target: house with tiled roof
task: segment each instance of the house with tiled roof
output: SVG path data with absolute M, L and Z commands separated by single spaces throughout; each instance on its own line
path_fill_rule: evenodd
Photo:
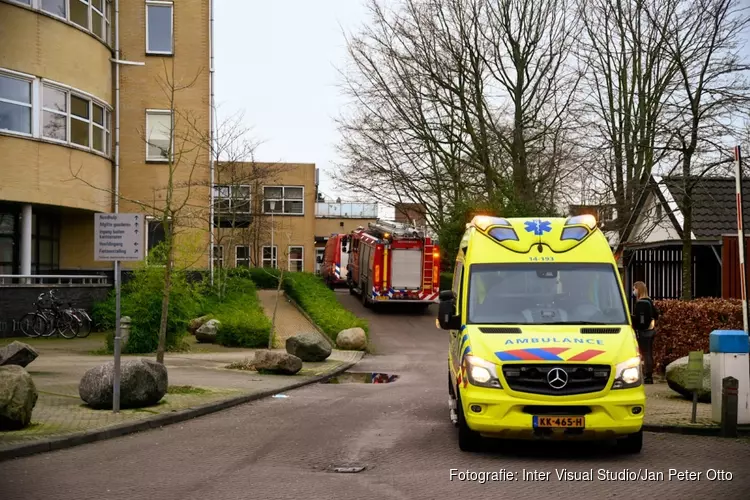
M 690 201 L 693 213 L 693 222 L 691 231 L 693 270 L 693 297 L 718 297 L 737 296 L 739 279 L 738 272 L 735 179 L 731 177 L 710 177 L 652 176 L 638 200 L 615 251 L 621 255 L 626 278 L 626 286 L 631 287 L 634 281 L 644 281 L 655 299 L 680 298 L 682 286 L 682 240 L 684 232 L 684 218 L 678 205 L 685 193 L 685 185 L 693 186 Z M 745 196 L 743 203 L 746 225 L 750 211 L 750 180 L 744 180 L 743 185 Z

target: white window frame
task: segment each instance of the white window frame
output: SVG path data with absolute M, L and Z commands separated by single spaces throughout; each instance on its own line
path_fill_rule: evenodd
M 39 93 L 37 110 L 35 114 L 39 123 L 37 137 L 45 141 L 61 144 L 110 158 L 112 150 L 111 143 L 112 107 L 104 101 L 91 94 L 53 80 L 41 79 Z M 44 108 L 44 92 L 45 86 L 66 94 L 66 139 L 62 140 L 48 137 L 44 135 L 44 111 L 62 114 L 58 111 Z M 73 118 L 80 121 L 86 120 L 72 117 L 71 101 L 72 95 L 88 101 L 89 117 L 88 123 L 89 135 L 89 147 L 71 142 L 71 127 Z M 93 131 L 95 127 L 101 129 L 93 120 L 93 108 L 94 104 L 104 109 L 104 152 L 94 149 L 93 142 Z
M 217 260 L 218 262 L 218 268 L 223 269 L 224 267 L 225 258 L 224 249 L 224 245 L 213 245 L 211 258 L 213 259 L 214 267 L 217 267 Z M 218 259 L 215 254 L 216 249 L 220 250 Z
M 149 157 L 149 141 L 147 136 L 149 128 L 149 115 L 169 115 L 171 124 L 170 131 L 171 135 L 170 140 L 170 153 L 172 161 L 174 158 L 174 115 L 170 109 L 153 109 L 147 108 L 145 116 L 145 131 L 144 135 L 145 153 L 146 162 L 161 163 L 167 163 L 171 160 L 162 156 L 155 158 Z
M 288 260 L 287 264 L 287 270 L 292 273 L 292 265 L 291 267 L 292 262 L 300 262 L 300 268 L 299 272 L 304 272 L 305 249 L 303 245 L 289 245 L 287 249 Z M 298 248 L 302 250 L 301 258 L 297 259 L 292 259 L 292 251 L 293 247 L 294 249 Z
M 174 55 L 174 2 L 161 0 L 147 0 L 145 4 L 145 29 L 146 27 L 145 33 L 146 55 Z M 170 42 L 171 50 L 169 51 L 163 51 L 149 50 L 149 15 L 148 17 L 149 6 L 157 6 L 170 7 L 170 30 L 171 44 Z
M 0 68 L 0 75 L 9 78 L 23 81 L 30 84 L 31 88 L 30 95 L 30 103 L 26 103 L 0 97 L 0 101 L 10 104 L 26 107 L 31 110 L 30 129 L 30 133 L 23 132 L 7 129 L 0 129 L 0 132 L 27 137 L 34 137 L 35 128 L 35 116 L 34 107 L 36 91 L 35 86 L 37 85 L 36 80 L 33 76 Z
M 302 216 L 305 214 L 305 187 L 298 185 L 263 185 L 263 204 L 262 209 L 264 214 Z M 284 208 L 284 201 L 302 201 L 302 210 L 300 213 L 294 212 L 286 212 Z M 285 196 L 285 190 L 288 188 L 302 189 L 302 199 L 292 198 L 287 199 Z M 282 188 L 282 198 L 266 198 L 266 188 Z M 281 203 L 281 211 L 266 211 L 266 201 L 275 201 Z
M 252 186 L 248 184 L 238 184 L 234 185 L 230 184 L 214 184 L 214 212 L 216 215 L 229 214 L 236 214 L 248 215 L 252 213 Z M 241 212 L 233 212 L 235 200 L 240 200 L 244 202 L 244 198 L 234 196 L 235 190 L 240 191 L 240 193 L 242 188 L 246 188 L 248 193 L 247 204 L 247 211 Z M 228 211 L 220 210 L 217 206 L 217 202 L 227 200 L 229 201 L 229 206 Z M 228 195 L 227 197 L 221 196 L 220 190 L 227 189 Z
M 278 268 L 278 246 L 276 245 L 270 246 L 272 245 L 264 245 L 261 250 L 261 267 L 266 267 L 265 265 L 266 261 L 271 263 L 271 267 L 275 269 Z M 271 256 L 271 260 L 265 258 L 265 249 L 272 249 Z
M 249 269 L 251 262 L 250 253 L 250 249 L 251 249 L 249 245 L 236 245 L 234 254 L 235 258 L 235 268 L 240 267 L 240 260 L 247 263 L 246 265 Z M 238 248 L 243 248 L 247 250 L 247 257 L 240 259 L 238 256 Z

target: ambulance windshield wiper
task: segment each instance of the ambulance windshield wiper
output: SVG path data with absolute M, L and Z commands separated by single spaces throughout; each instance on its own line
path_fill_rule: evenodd
M 609 323 L 598 322 L 586 321 L 559 321 L 555 322 L 546 322 L 540 324 L 547 325 L 608 325 Z

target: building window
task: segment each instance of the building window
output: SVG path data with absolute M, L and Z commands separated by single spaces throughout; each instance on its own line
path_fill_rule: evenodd
M 288 268 L 290 272 L 302 272 L 304 268 L 304 246 L 288 246 Z
M 165 226 L 160 219 L 147 218 L 147 219 L 147 225 L 148 227 L 146 239 L 147 257 L 150 263 L 155 263 L 162 264 L 166 263 L 166 255 L 163 250 L 167 250 L 163 246 L 166 241 L 166 235 Z M 159 245 L 163 245 L 161 247 L 157 248 Z
M 24 3 L 42 11 L 71 22 L 94 35 L 106 43 L 111 43 L 110 17 L 111 11 L 111 0 L 37 0 L 33 3 L 28 1 Z
M 146 1 L 146 50 L 147 54 L 162 54 L 171 55 L 173 51 L 173 6 L 172 2 L 159 1 Z
M 295 186 L 264 186 L 264 213 L 271 214 L 269 213 L 289 215 L 304 215 L 304 188 Z
M 235 246 L 235 267 L 250 267 L 250 246 Z
M 147 144 L 146 161 L 168 161 L 173 136 L 170 132 L 173 130 L 172 119 L 172 114 L 170 110 L 146 110 L 146 135 L 145 139 Z
M 44 84 L 42 91 L 42 136 L 47 139 L 69 143 L 82 147 L 91 149 L 106 155 L 110 156 L 111 118 L 111 113 L 103 103 L 89 97 L 81 95 L 72 90 L 64 89 L 55 85 Z
M 268 267 L 277 268 L 277 250 L 278 246 L 264 246 L 262 249 L 262 267 Z
M 32 131 L 32 81 L 27 79 L 2 73 L 0 73 L 0 130 L 4 130 L 31 135 Z
M 251 185 L 215 185 L 213 189 L 214 191 L 214 209 L 217 214 L 251 214 Z
M 324 259 L 325 251 L 325 247 L 319 247 L 315 249 L 316 258 L 315 269 L 315 274 L 320 275 L 321 273 L 322 266 Z
M 224 267 L 224 245 L 213 245 L 213 263 L 214 267 L 220 269 Z
M 16 213 L 2 213 L 0 210 L 0 274 L 10 275 L 14 273 L 14 265 L 16 260 L 14 256 L 16 244 L 15 245 L 16 225 Z
M 67 20 L 67 6 L 66 8 L 67 0 L 41 0 L 41 9 L 44 11 Z

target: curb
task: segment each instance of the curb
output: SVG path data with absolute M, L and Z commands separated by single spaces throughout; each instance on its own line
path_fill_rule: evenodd
M 91 431 L 86 431 L 39 442 L 26 443 L 10 448 L 0 450 L 0 462 L 51 451 L 69 448 L 97 441 L 101 441 L 181 422 L 268 397 L 280 393 L 325 381 L 346 371 L 363 359 L 361 356 L 358 360 L 347 363 L 329 373 L 317 376 L 310 380 L 295 383 L 272 390 L 268 390 L 211 403 L 166 414 L 159 415 L 135 422 L 129 422 L 109 427 Z
M 643 431 L 647 432 L 662 433 L 669 433 L 687 435 L 691 435 L 711 437 L 720 437 L 721 433 L 721 428 L 717 426 L 715 427 L 705 427 L 663 424 L 644 424 L 642 427 Z M 745 437 L 750 436 L 750 427 L 746 426 L 738 426 L 738 437 Z

